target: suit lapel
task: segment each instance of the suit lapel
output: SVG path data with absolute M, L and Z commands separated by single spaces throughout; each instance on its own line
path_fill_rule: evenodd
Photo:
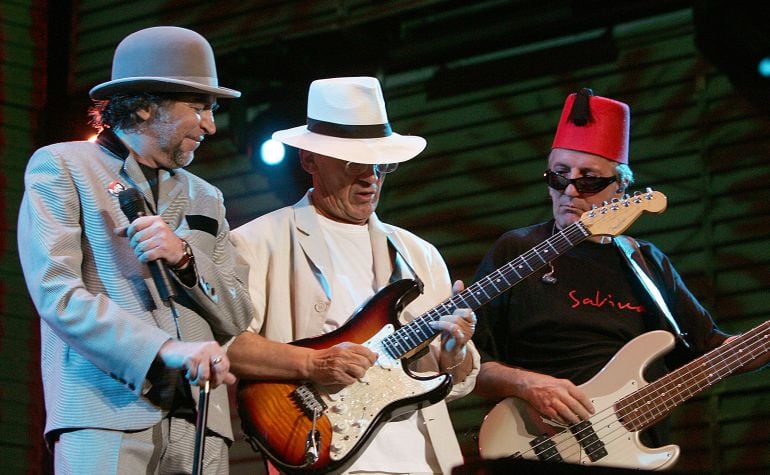
M 182 174 L 175 171 L 160 169 L 158 179 L 159 179 L 158 190 L 158 214 L 163 215 L 169 207 L 171 203 L 175 201 L 180 194 L 185 188 L 183 181 Z
M 314 267 L 314 272 L 328 298 L 332 299 L 330 283 L 326 276 L 331 274 L 334 271 L 331 262 L 327 247 L 320 228 L 320 224 L 316 216 L 315 208 L 311 205 L 308 192 L 302 200 L 293 206 L 296 226 L 297 238 L 306 256 L 312 263 Z
M 151 188 L 149 183 L 144 175 L 140 166 L 133 156 L 131 155 L 125 158 L 121 174 L 123 176 L 130 182 L 132 186 L 139 190 L 143 196 L 147 205 L 149 213 L 157 214 L 156 204 L 153 197 Z
M 381 289 L 390 283 L 393 273 L 394 251 L 389 245 L 390 240 L 389 237 L 391 233 L 376 216 L 376 214 L 372 214 L 368 222 L 369 231 L 372 247 L 374 265 L 375 281 L 377 289 Z

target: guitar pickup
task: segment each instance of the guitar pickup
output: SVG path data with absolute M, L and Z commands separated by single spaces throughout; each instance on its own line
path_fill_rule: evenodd
M 594 462 L 608 455 L 604 443 L 600 440 L 593 427 L 590 421 L 585 421 L 578 424 L 571 426 L 570 430 L 576 438 L 592 462 Z
M 553 440 L 545 434 L 531 440 L 529 444 L 534 450 L 538 458 L 543 461 L 563 462 L 563 459 L 559 453 Z
M 327 409 L 327 405 L 325 404 L 317 390 L 306 382 L 305 384 L 300 385 L 291 393 L 291 397 L 299 408 L 302 410 L 309 419 L 313 420 Z

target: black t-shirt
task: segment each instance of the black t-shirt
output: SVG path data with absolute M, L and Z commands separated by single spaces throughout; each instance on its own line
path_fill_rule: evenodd
M 650 314 L 622 271 L 621 258 L 614 246 L 584 241 L 554 261 L 556 283 L 552 284 L 544 283 L 538 273 L 513 288 L 507 301 L 509 318 L 499 322 L 501 328 L 494 335 L 508 335 L 504 340 L 498 337 L 500 359 L 514 365 L 558 377 L 570 379 L 576 384 L 582 384 L 596 374 L 625 343 L 646 331 L 645 321 L 656 316 Z

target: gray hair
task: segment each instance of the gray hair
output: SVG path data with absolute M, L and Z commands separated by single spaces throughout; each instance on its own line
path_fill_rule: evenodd
M 634 183 L 634 174 L 629 165 L 625 164 L 618 163 L 615 168 L 615 173 L 618 178 L 619 184 L 624 190 Z

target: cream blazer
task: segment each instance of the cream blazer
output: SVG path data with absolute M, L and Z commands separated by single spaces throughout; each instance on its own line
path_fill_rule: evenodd
M 320 335 L 332 298 L 328 276 L 334 272 L 316 212 L 310 201 L 309 192 L 293 207 L 286 207 L 260 217 L 233 230 L 230 236 L 236 250 L 250 265 L 249 280 L 249 292 L 256 311 L 248 330 L 261 334 L 272 341 L 287 342 Z M 372 242 L 376 281 L 379 288 L 399 279 L 416 277 L 404 261 L 408 261 L 424 285 L 424 292 L 403 309 L 400 317 L 403 324 L 421 315 L 451 296 L 451 282 L 446 265 L 435 247 L 406 230 L 383 223 L 373 213 L 368 224 Z M 443 472 L 449 474 L 453 467 L 463 463 L 462 454 L 450 420 L 446 404 L 442 401 L 421 410 L 436 455 Z M 447 398 L 448 401 L 464 396 L 473 389 L 480 365 L 480 358 L 474 346 L 469 343 L 469 349 L 473 359 L 473 370 L 464 381 L 456 383 Z M 430 346 L 430 353 L 419 360 L 413 370 L 421 372 L 438 372 L 438 358 L 439 346 L 437 338 Z M 391 263 L 388 241 L 396 248 L 395 264 Z

